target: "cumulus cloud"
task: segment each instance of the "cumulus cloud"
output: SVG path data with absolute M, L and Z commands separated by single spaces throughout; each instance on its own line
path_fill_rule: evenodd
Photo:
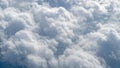
M 120 66 L 120 28 L 119 24 L 120 20 L 120 1 L 118 0 L 87 0 L 89 1 L 83 0 L 0 0 L 0 67 L 3 68 L 119 68 Z

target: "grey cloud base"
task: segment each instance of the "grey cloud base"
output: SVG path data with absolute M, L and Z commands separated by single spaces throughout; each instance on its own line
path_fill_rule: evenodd
M 120 68 L 120 15 L 120 0 L 66 0 L 0 0 L 0 68 Z

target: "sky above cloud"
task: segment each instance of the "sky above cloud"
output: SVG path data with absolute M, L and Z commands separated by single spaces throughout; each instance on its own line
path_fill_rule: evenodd
M 0 68 L 120 68 L 120 0 L 0 0 Z

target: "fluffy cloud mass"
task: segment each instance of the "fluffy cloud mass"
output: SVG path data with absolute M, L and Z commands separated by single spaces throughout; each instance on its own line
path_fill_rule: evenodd
M 120 68 L 120 0 L 0 0 L 0 68 Z

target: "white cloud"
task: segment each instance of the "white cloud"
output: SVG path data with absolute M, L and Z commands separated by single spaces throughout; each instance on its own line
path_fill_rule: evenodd
M 120 45 L 119 47 L 120 41 L 120 28 L 119 24 L 120 20 L 120 7 L 119 0 L 87 0 L 89 1 L 81 0 L 0 0 L 0 67 L 3 68 L 119 68 L 120 66 Z

